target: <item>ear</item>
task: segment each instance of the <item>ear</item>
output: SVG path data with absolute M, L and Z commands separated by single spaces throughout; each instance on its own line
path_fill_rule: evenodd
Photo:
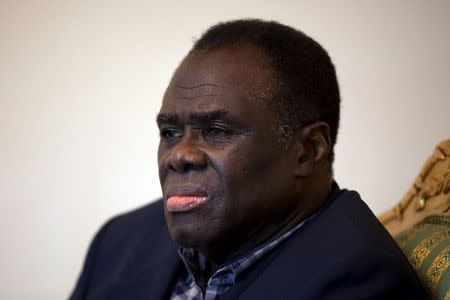
M 300 130 L 297 136 L 297 145 L 296 149 L 297 151 L 295 175 L 299 177 L 309 177 L 322 163 L 326 161 L 331 150 L 330 128 L 327 123 L 321 122 L 315 122 L 300 129 Z

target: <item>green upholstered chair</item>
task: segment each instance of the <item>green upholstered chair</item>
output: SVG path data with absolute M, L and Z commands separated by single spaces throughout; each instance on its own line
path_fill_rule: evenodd
M 450 300 L 450 178 L 450 139 L 440 143 L 431 157 L 427 160 L 412 186 L 401 201 L 393 208 L 380 216 L 380 220 L 393 236 L 417 272 L 424 285 L 428 288 L 433 299 L 441 299 Z

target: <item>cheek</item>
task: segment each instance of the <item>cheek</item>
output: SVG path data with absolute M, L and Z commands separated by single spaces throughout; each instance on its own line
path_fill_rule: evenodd
M 244 219 L 248 217 L 247 215 L 258 214 L 260 210 L 265 211 L 273 199 L 277 199 L 284 185 L 284 180 L 278 180 L 287 176 L 286 171 L 282 167 L 282 153 L 273 150 L 273 145 L 270 147 L 266 145 L 261 147 L 255 147 L 256 143 L 251 143 L 244 147 L 238 147 L 231 151 L 225 162 L 224 179 L 223 185 L 226 189 L 227 197 L 230 202 L 230 209 L 241 214 L 240 219 Z
M 160 143 L 158 147 L 157 158 L 158 170 L 159 174 L 159 178 L 161 185 L 162 185 L 166 176 L 168 172 L 167 168 L 165 166 L 165 162 L 169 151 L 162 146 L 161 143 Z
M 267 177 L 271 167 L 275 162 L 273 157 L 263 149 L 259 149 L 256 147 L 250 147 L 236 147 L 225 156 L 220 167 L 221 167 L 220 174 L 221 172 L 222 185 L 228 195 L 229 200 L 233 203 L 240 199 L 250 197 L 261 190 L 261 186 L 264 182 L 263 178 Z M 239 202 L 244 200 L 239 200 L 240 201 L 233 206 L 241 206 Z
M 249 181 L 256 180 L 259 178 L 266 176 L 267 172 L 270 172 L 272 168 L 278 164 L 279 160 L 279 155 L 276 155 L 273 151 L 269 151 L 269 146 L 253 146 L 257 144 L 255 143 L 248 147 L 238 148 L 230 155 L 228 162 L 228 169 L 235 175 L 231 177 L 243 178 L 244 182 Z

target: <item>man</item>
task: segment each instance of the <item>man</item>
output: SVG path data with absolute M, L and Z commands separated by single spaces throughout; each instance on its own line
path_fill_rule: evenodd
M 340 97 L 334 68 L 325 50 L 313 40 L 297 30 L 277 23 L 257 20 L 240 20 L 212 26 L 196 43 L 175 72 L 165 94 L 157 121 L 161 137 L 158 154 L 159 171 L 163 196 L 162 200 L 127 214 L 112 219 L 99 232 L 91 245 L 82 274 L 71 299 L 379 299 L 424 299 L 425 294 L 413 270 L 392 239 L 356 192 L 339 189 L 332 176 L 333 149 L 338 130 Z

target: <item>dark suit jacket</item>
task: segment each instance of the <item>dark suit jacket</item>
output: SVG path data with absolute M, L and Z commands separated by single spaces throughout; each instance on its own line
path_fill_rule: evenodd
M 425 293 L 414 271 L 394 241 L 361 199 L 357 193 L 343 190 L 338 197 L 327 204 L 316 217 L 239 277 L 238 281 L 219 299 L 425 299 Z M 184 267 L 177 253 L 177 247 L 170 238 L 165 224 L 162 201 L 158 201 L 142 208 L 112 219 L 98 232 L 89 250 L 84 267 L 71 299 L 76 300 L 86 299 L 111 300 L 125 299 L 140 300 L 168 299 L 180 271 Z

